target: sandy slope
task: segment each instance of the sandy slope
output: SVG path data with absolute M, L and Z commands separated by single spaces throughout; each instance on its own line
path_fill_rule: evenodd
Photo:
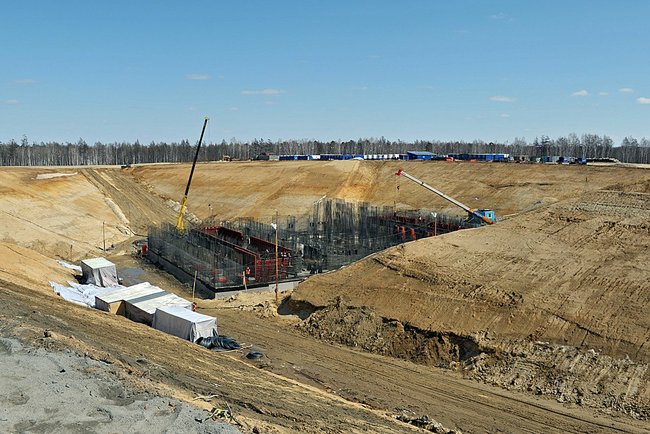
M 381 253 L 337 272 L 311 278 L 300 286 L 293 298 L 322 306 L 337 295 L 343 296 L 356 305 L 372 307 L 386 317 L 395 318 L 424 329 L 451 331 L 460 334 L 471 334 L 487 330 L 506 337 L 527 337 L 603 349 L 614 355 L 650 361 L 650 347 L 648 343 L 650 293 L 648 283 L 650 269 L 650 194 L 602 192 L 583 195 L 578 200 L 561 203 L 516 217 L 494 226 L 459 232 L 406 244 Z
M 71 270 L 67 270 L 59 265 L 56 261 L 33 250 L 11 243 L 0 241 L 0 258 L 2 258 L 0 265 L 0 279 L 13 282 L 31 288 L 49 288 L 48 281 L 54 281 L 60 283 L 65 284 L 67 280 L 75 280 Z
M 0 213 L 3 225 L 0 229 L 0 237 L 5 240 L 29 247 L 35 250 L 63 257 L 75 258 L 96 253 L 103 247 L 103 222 L 108 245 L 122 241 L 129 237 L 128 223 L 110 198 L 105 196 L 90 183 L 79 170 L 4 168 L 0 174 Z M 63 173 L 74 174 L 69 176 L 38 179 L 38 175 Z
M 456 233 L 395 248 L 335 273 L 315 277 L 302 285 L 293 298 L 321 307 L 340 294 L 351 307 L 367 306 L 377 315 L 432 331 L 478 334 L 495 345 L 523 337 L 592 348 L 647 364 L 648 360 L 648 218 L 649 170 L 614 167 L 585 167 L 448 163 L 348 162 L 254 162 L 201 164 L 197 167 L 188 210 L 203 218 L 211 212 L 221 219 L 251 215 L 267 220 L 272 214 L 302 214 L 323 195 L 413 207 L 446 208 L 446 203 L 417 186 L 392 175 L 399 166 L 470 205 L 494 208 L 499 216 L 521 213 L 492 227 Z M 381 413 L 341 399 L 322 389 L 314 390 L 307 377 L 293 377 L 281 369 L 267 373 L 248 366 L 239 358 L 216 358 L 170 337 L 153 333 L 147 328 L 64 303 L 47 288 L 47 280 L 64 281 L 71 276 L 63 269 L 57 269 L 52 257 L 74 258 L 101 253 L 101 223 L 106 221 L 108 242 L 116 244 L 143 230 L 149 222 L 175 221 L 174 202 L 181 199 L 190 165 L 153 165 L 124 170 L 116 168 L 85 168 L 76 175 L 37 178 L 37 174 L 65 172 L 70 170 L 12 168 L 0 170 L 1 226 L 0 300 L 13 314 L 2 314 L 3 332 L 13 334 L 27 327 L 35 340 L 39 327 L 58 330 L 68 346 L 83 343 L 83 350 L 109 355 L 116 364 L 162 389 L 172 384 L 174 393 L 211 393 L 215 382 L 223 387 L 220 394 L 253 424 L 298 430 L 315 429 L 392 431 L 405 428 Z M 309 339 L 299 347 L 323 356 L 306 358 L 313 368 L 327 355 L 331 355 L 334 375 L 324 368 L 316 372 L 329 377 L 326 384 L 342 384 L 371 366 L 369 361 L 333 350 Z M 427 383 L 416 383 L 423 373 L 415 369 L 403 388 L 393 390 L 384 383 L 374 382 L 366 390 L 367 396 L 388 393 L 381 405 L 394 399 L 409 401 L 409 387 L 419 389 L 417 409 L 436 408 L 438 396 Z M 450 386 L 446 409 L 467 401 L 471 408 L 449 422 L 469 421 L 482 406 L 468 399 L 474 392 Z M 278 326 L 274 338 L 260 330 L 259 335 L 290 353 L 278 359 L 295 364 L 299 354 L 290 351 L 297 340 Z M 228 315 L 229 321 L 241 321 L 234 329 L 254 337 L 250 318 Z M 641 398 L 648 400 L 647 376 L 641 372 L 641 383 L 630 383 Z M 508 411 L 494 409 L 495 429 L 508 418 Z M 595 426 L 590 420 L 572 425 L 575 432 Z M 397 366 L 381 375 L 391 378 L 405 368 Z M 522 423 L 526 421 L 521 404 L 515 404 Z M 542 428 L 546 409 L 535 417 Z M 363 401 L 354 390 L 345 396 Z M 564 416 L 554 419 L 557 427 L 565 423 Z M 534 360 L 551 373 L 554 369 Z
M 240 162 L 199 164 L 196 169 L 188 203 L 189 209 L 201 218 L 207 217 L 210 211 L 223 219 L 238 216 L 270 216 L 275 213 L 299 215 L 310 210 L 314 202 L 324 196 L 367 201 L 380 205 L 392 205 L 458 211 L 445 201 L 407 180 L 393 176 L 399 167 L 470 206 L 493 208 L 499 217 L 573 197 L 587 191 L 599 190 L 615 184 L 628 185 L 640 183 L 637 187 L 649 191 L 648 170 L 610 167 L 502 164 L 484 164 L 435 162 L 361 161 L 320 162 L 316 161 L 297 161 L 293 162 Z M 189 172 L 189 165 L 152 165 L 133 168 L 133 174 L 138 180 L 151 186 L 160 195 L 181 201 Z

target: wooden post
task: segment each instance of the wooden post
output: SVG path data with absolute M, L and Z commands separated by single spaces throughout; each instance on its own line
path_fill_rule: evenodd
M 106 252 L 106 247 L 105 230 L 105 223 L 104 221 L 102 226 L 103 238 L 103 251 Z
M 193 285 L 192 290 L 192 302 L 194 305 L 195 297 L 195 291 L 197 276 L 197 270 L 195 270 L 194 277 Z

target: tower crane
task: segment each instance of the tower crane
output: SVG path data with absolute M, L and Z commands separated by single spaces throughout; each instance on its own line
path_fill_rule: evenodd
M 436 194 L 448 201 L 461 208 L 468 213 L 470 219 L 479 221 L 490 225 L 496 222 L 494 211 L 489 209 L 472 209 L 453 198 L 447 195 L 404 171 L 400 168 L 396 173 L 397 176 L 403 176 L 419 185 Z

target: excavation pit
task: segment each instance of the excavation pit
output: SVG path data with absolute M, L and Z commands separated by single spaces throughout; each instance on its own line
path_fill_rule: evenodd
M 301 218 L 293 216 L 276 217 L 276 223 L 270 224 L 244 218 L 220 224 L 196 226 L 183 233 L 170 225 L 149 228 L 147 258 L 183 282 L 191 283 L 200 294 L 211 298 L 218 292 L 273 285 L 277 282 L 297 281 L 312 275 L 340 268 L 378 251 L 406 242 L 477 226 L 477 224 L 455 216 L 450 216 L 427 210 L 399 210 L 389 207 L 378 207 L 365 203 L 336 200 L 321 200 L 315 204 L 311 215 Z

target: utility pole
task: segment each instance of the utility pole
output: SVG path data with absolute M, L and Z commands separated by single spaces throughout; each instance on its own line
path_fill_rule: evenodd
M 432 213 L 434 218 L 434 236 L 437 236 L 437 213 L 433 212 L 435 213 Z
M 276 210 L 276 223 L 274 224 L 275 230 L 275 272 L 276 276 L 275 294 L 276 304 L 278 303 L 279 281 L 279 275 L 278 252 L 278 214 Z
M 103 239 L 103 251 L 106 252 L 106 246 L 105 229 L 105 223 L 104 221 L 102 225 Z

